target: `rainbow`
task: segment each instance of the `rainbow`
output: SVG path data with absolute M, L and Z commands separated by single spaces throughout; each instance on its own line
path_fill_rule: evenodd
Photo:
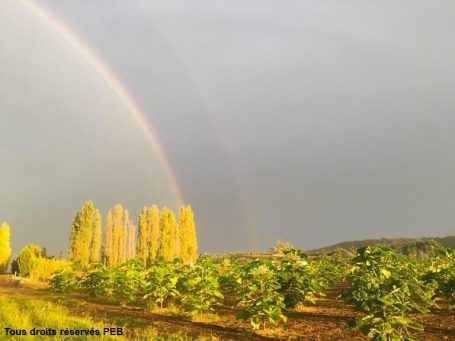
M 46 9 L 33 0 L 20 0 L 19 2 L 39 18 L 48 26 L 56 32 L 85 59 L 85 60 L 105 82 L 118 98 L 138 124 L 159 160 L 163 168 L 164 172 L 177 205 L 182 205 L 184 202 L 184 197 L 177 180 L 174 171 L 153 127 L 148 121 L 145 113 L 136 102 L 133 97 L 115 74 L 88 44 L 83 41 L 68 27 L 60 21 Z M 213 127 L 220 137 L 222 129 L 216 117 L 215 105 L 211 101 L 194 69 L 185 60 L 179 50 L 166 35 L 163 28 L 159 23 L 159 19 L 153 16 L 153 20 L 156 30 L 167 43 L 171 52 L 183 69 L 197 93 L 206 112 L 212 120 Z M 256 219 L 245 199 L 242 195 L 239 199 L 244 213 L 246 216 L 246 235 L 250 247 L 255 249 L 258 245 L 258 241 Z M 238 180 L 238 175 L 239 171 L 232 159 L 228 158 L 235 176 L 235 185 L 240 192 L 240 184 Z M 232 153 L 225 140 L 221 141 L 228 156 Z
M 135 101 L 133 97 L 121 83 L 118 78 L 94 51 L 73 32 L 44 8 L 32 0 L 19 0 L 23 5 L 56 32 L 86 60 L 86 61 L 105 82 L 116 95 L 137 123 L 143 132 L 147 140 L 156 154 L 162 166 L 177 204 L 181 206 L 184 202 L 183 195 L 169 160 L 162 146 L 152 125 L 148 123 L 146 114 L 144 112 Z
M 249 247 L 254 250 L 258 249 L 259 245 L 256 219 L 248 202 L 245 198 L 243 188 L 240 181 L 240 171 L 238 166 L 233 160 L 233 153 L 227 140 L 222 138 L 222 131 L 224 130 L 218 119 L 218 111 L 216 106 L 213 102 L 196 70 L 188 63 L 187 59 L 182 56 L 185 54 L 180 51 L 177 45 L 173 43 L 176 37 L 169 37 L 163 25 L 160 24 L 160 17 L 153 15 L 153 12 L 148 12 L 150 19 L 150 23 L 154 23 L 154 29 L 164 41 L 175 59 L 179 63 L 197 94 L 201 104 L 210 120 L 212 124 L 212 128 L 215 132 L 224 150 L 226 159 L 230 165 L 230 169 L 233 175 L 233 185 L 237 191 L 240 205 L 242 212 L 245 217 L 244 221 L 246 233 L 246 237 L 249 243 Z

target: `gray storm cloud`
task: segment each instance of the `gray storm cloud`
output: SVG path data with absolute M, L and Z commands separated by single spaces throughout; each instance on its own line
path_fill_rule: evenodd
M 251 248 L 268 249 L 277 239 L 288 240 L 306 249 L 354 238 L 446 235 L 455 233 L 455 157 L 454 151 L 455 133 L 455 50 L 453 42 L 455 4 L 450 1 L 288 1 L 145 1 L 125 2 L 37 1 L 90 45 L 132 93 L 155 128 L 171 162 L 186 200 L 192 204 L 195 212 L 201 251 L 218 252 Z M 104 211 L 117 202 L 124 203 L 134 217 L 145 204 L 171 205 L 172 199 L 162 168 L 139 128 L 116 97 L 77 52 L 39 18 L 15 1 L 3 1 L 0 7 L 0 219 L 11 223 L 15 252 L 27 242 L 41 244 L 53 252 L 65 250 L 72 216 L 85 199 L 92 199 Z

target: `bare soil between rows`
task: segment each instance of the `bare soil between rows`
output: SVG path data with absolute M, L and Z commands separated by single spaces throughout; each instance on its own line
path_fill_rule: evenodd
M 347 320 L 358 315 L 352 306 L 345 304 L 337 298 L 341 291 L 347 287 L 348 283 L 340 283 L 329 290 L 327 297 L 319 299 L 315 305 L 303 307 L 297 312 L 287 312 L 288 322 L 277 328 L 270 328 L 254 333 L 250 330 L 249 323 L 235 320 L 235 309 L 228 307 L 218 307 L 215 311 L 216 319 L 208 318 L 195 322 L 184 316 L 163 311 L 150 311 L 149 309 L 119 304 L 104 298 L 92 297 L 83 293 L 62 294 L 46 288 L 27 287 L 8 280 L 4 276 L 0 282 L 0 296 L 11 297 L 23 297 L 47 300 L 55 304 L 63 305 L 73 314 L 79 316 L 88 316 L 97 321 L 124 327 L 129 335 L 133 335 L 140 329 L 152 327 L 162 334 L 179 332 L 189 336 L 214 336 L 222 340 L 352 340 L 368 340 L 359 332 L 346 329 Z M 438 308 L 432 309 L 431 313 L 419 316 L 424 324 L 425 332 L 416 335 L 419 339 L 427 341 L 455 340 L 455 311 L 450 309 L 450 304 L 441 301 Z

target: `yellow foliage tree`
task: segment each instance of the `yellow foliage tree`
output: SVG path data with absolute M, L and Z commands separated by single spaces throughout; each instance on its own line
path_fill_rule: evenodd
M 17 273 L 22 277 L 29 277 L 36 267 L 38 258 L 46 258 L 44 249 L 34 244 L 29 244 L 22 248 L 15 259 L 12 264 L 12 272 Z
M 158 254 L 166 260 L 173 260 L 175 255 L 175 222 L 176 222 L 174 213 L 168 208 L 164 207 L 160 213 L 160 229 L 161 233 L 159 253 Z
M 92 226 L 92 236 L 90 254 L 90 263 L 97 262 L 100 260 L 101 239 L 103 237 L 101 236 L 102 232 L 102 220 L 101 215 L 98 209 L 96 209 Z
M 95 218 L 96 212 L 94 205 L 92 201 L 86 201 L 83 205 L 80 211 L 76 213 L 75 217 L 72 224 L 72 228 L 69 245 L 69 254 L 68 259 L 76 266 L 81 267 L 85 267 L 90 263 L 91 255 L 92 234 L 96 220 Z
M 12 263 L 12 272 L 22 277 L 29 277 L 34 279 L 47 281 L 51 277 L 53 273 L 61 269 L 67 265 L 67 261 L 56 259 L 53 257 L 47 257 L 45 248 L 32 244 L 28 244 L 20 251 L 16 259 Z
M 138 225 L 138 236 L 137 257 L 138 261 L 144 266 L 146 266 L 148 255 L 148 241 L 147 243 L 148 235 L 148 226 L 147 213 L 147 209 L 145 206 L 139 214 Z
M 181 237 L 180 228 L 179 224 L 176 223 L 175 225 L 174 238 L 174 258 L 181 258 L 181 244 L 180 246 L 181 241 Z
M 193 211 L 190 205 L 186 206 L 181 206 L 179 210 L 179 222 L 180 244 L 180 257 L 185 263 L 194 262 L 197 258 L 197 243 L 196 230 Z
M 134 259 L 136 256 L 136 225 L 135 225 L 130 221 L 128 225 L 128 239 L 127 258 L 130 259 Z
M 119 233 L 118 252 L 118 265 L 122 264 L 126 261 L 127 235 L 127 226 L 129 219 L 129 214 L 128 210 L 124 210 L 123 213 L 123 219 L 122 224 L 119 230 L 120 234 Z
M 160 245 L 160 213 L 159 209 L 157 205 L 153 205 L 149 208 L 148 208 L 146 213 L 147 219 L 147 239 L 148 261 L 150 262 L 157 258 Z
M 113 211 L 113 244 L 112 251 L 113 255 L 112 256 L 113 260 L 112 265 L 117 266 L 121 264 L 125 261 L 126 255 L 125 257 L 126 249 L 126 237 L 124 219 L 124 210 L 121 204 L 115 204 Z
M 135 257 L 136 249 L 136 227 L 130 219 L 128 210 L 124 210 L 121 204 L 116 204 L 113 209 L 109 211 L 106 220 L 106 227 L 104 247 L 104 254 L 103 256 L 105 264 L 109 266 L 117 266 L 122 264 L 128 259 Z
M 10 258 L 11 254 L 10 239 L 10 228 L 7 223 L 3 223 L 0 227 L 0 273 L 2 273 L 6 272 Z
M 113 217 L 112 212 L 110 209 L 106 217 L 105 236 L 104 242 L 103 259 L 104 263 L 109 266 L 113 266 Z
M 124 215 L 124 219 L 125 241 L 125 259 L 130 259 L 135 258 L 136 251 L 135 248 L 136 241 L 135 236 L 135 230 L 136 228 L 132 221 L 129 218 L 129 214 L 127 210 L 125 210 Z

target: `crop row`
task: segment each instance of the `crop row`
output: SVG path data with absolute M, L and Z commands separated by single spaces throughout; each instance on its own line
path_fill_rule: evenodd
M 78 270 L 68 267 L 56 273 L 51 281 L 54 288 L 63 291 L 82 290 L 92 295 L 124 299 L 137 304 L 162 308 L 174 307 L 193 317 L 213 310 L 220 305 L 235 307 L 237 319 L 249 321 L 253 329 L 265 328 L 269 324 L 276 325 L 287 320 L 286 313 L 299 305 L 316 302 L 317 297 L 322 297 L 328 288 L 338 281 L 344 279 L 350 282 L 350 287 L 339 296 L 346 302 L 353 305 L 363 315 L 348 322 L 348 327 L 357 329 L 374 340 L 416 340 L 415 334 L 424 330 L 415 313 L 425 313 L 437 305 L 438 299 L 455 300 L 455 252 L 450 249 L 436 248 L 425 253 L 409 255 L 403 254 L 387 246 L 370 246 L 359 249 L 350 263 L 343 260 L 339 255 L 310 257 L 300 250 L 290 249 L 271 258 L 245 262 L 227 259 L 216 261 L 208 256 L 202 256 L 193 264 L 185 264 L 178 260 L 170 261 L 156 260 L 147 268 L 142 267 L 137 261 L 131 260 L 118 267 L 110 267 L 97 263 L 84 270 Z
M 287 320 L 285 313 L 298 305 L 310 302 L 314 303 L 317 296 L 323 296 L 326 289 L 343 275 L 343 262 L 339 259 L 334 260 L 324 256 L 311 258 L 299 250 L 292 249 L 273 259 L 256 260 L 244 263 L 227 259 L 221 262 L 216 262 L 208 256 L 202 256 L 193 264 L 183 264 L 180 260 L 168 261 L 160 259 L 155 261 L 147 268 L 142 267 L 137 261 L 131 260 L 118 267 L 110 267 L 97 263 L 84 270 L 77 270 L 67 266 L 55 274 L 50 283 L 56 289 L 64 292 L 82 290 L 92 295 L 125 299 L 131 302 L 164 308 L 175 307 L 192 316 L 212 311 L 218 305 L 236 306 L 237 310 L 236 319 L 249 320 L 253 329 L 264 327 L 269 323 L 274 325 Z
M 342 294 L 343 298 L 347 303 L 354 303 L 357 311 L 364 314 L 360 317 L 349 321 L 348 326 L 359 330 L 374 340 L 417 340 L 415 332 L 423 332 L 423 327 L 415 313 L 428 313 L 430 308 L 437 308 L 437 301 L 442 298 L 451 300 L 455 299 L 455 254 L 453 250 L 441 248 L 434 249 L 429 252 L 411 256 L 398 253 L 388 246 L 368 246 L 358 250 L 356 255 L 352 260 L 352 267 L 348 278 L 351 282 L 351 288 Z

